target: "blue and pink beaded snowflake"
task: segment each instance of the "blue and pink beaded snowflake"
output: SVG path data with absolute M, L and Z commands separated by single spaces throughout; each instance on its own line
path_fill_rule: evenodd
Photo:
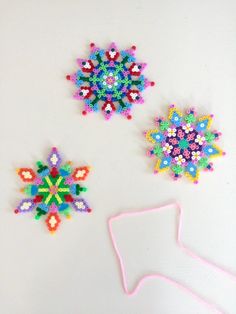
M 71 217 L 70 212 L 72 208 L 79 212 L 92 212 L 85 200 L 78 196 L 87 189 L 76 182 L 80 181 L 84 181 L 89 173 L 90 168 L 86 166 L 72 169 L 70 161 L 62 165 L 62 160 L 56 148 L 54 147 L 48 157 L 46 165 L 40 161 L 37 162 L 37 172 L 30 168 L 21 168 L 16 170 L 23 182 L 28 183 L 21 191 L 29 197 L 22 200 L 15 210 L 15 213 L 24 213 L 36 210 L 35 220 L 37 220 L 44 216 L 48 230 L 52 233 L 56 231 L 61 221 L 60 215 L 64 215 L 67 219 Z
M 91 52 L 88 59 L 76 59 L 80 68 L 77 72 L 71 75 L 67 75 L 67 79 L 73 82 L 76 86 L 78 88 L 74 95 L 74 99 L 83 100 L 85 105 L 82 113 L 85 115 L 89 112 L 98 111 L 100 107 L 106 119 L 109 119 L 115 112 L 121 114 L 129 119 L 133 118 L 130 113 L 133 104 L 140 104 L 144 102 L 142 95 L 143 90 L 149 86 L 153 86 L 155 82 L 151 82 L 141 74 L 147 64 L 138 62 L 137 63 L 134 52 L 136 48 L 134 45 L 129 50 L 119 51 L 115 43 L 111 43 L 108 49 L 104 50 L 97 47 L 92 43 L 90 46 Z
M 214 142 L 219 139 L 221 134 L 216 131 L 210 131 L 213 115 L 209 115 L 197 117 L 195 110 L 191 108 L 184 114 L 173 105 L 171 105 L 169 109 L 168 119 L 160 118 L 156 118 L 155 121 L 157 128 L 145 132 L 146 139 L 154 145 L 148 152 L 148 155 L 152 157 L 156 157 L 157 161 L 154 172 L 157 173 L 170 170 L 174 179 L 179 179 L 183 173 L 194 183 L 198 183 L 200 169 L 212 171 L 213 169 L 210 159 L 213 157 L 220 156 L 225 154 Z

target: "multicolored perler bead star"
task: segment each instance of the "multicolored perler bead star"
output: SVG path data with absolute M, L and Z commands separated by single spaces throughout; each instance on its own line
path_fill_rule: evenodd
M 72 207 L 79 212 L 92 212 L 85 200 L 79 196 L 81 192 L 85 192 L 87 189 L 76 182 L 85 180 L 89 172 L 89 167 L 85 166 L 72 169 L 70 161 L 62 165 L 62 160 L 56 148 L 54 147 L 48 157 L 48 165 L 44 164 L 39 160 L 37 163 L 38 168 L 36 172 L 30 168 L 21 168 L 16 170 L 23 182 L 30 183 L 20 191 L 30 197 L 22 200 L 15 210 L 15 213 L 24 213 L 32 211 L 36 208 L 36 212 L 35 219 L 38 220 L 43 216 L 47 217 L 45 221 L 48 229 L 52 233 L 56 231 L 61 221 L 60 216 L 63 215 L 67 218 L 70 218 L 70 212 Z
M 197 117 L 196 112 L 191 108 L 184 114 L 173 105 L 170 105 L 168 119 L 160 118 L 156 118 L 155 121 L 157 128 L 145 132 L 146 137 L 154 146 L 148 151 L 148 155 L 152 157 L 156 157 L 157 161 L 154 172 L 157 173 L 171 169 L 173 178 L 177 179 L 181 177 L 181 174 L 185 174 L 193 183 L 198 183 L 200 169 L 212 171 L 213 169 L 210 159 L 213 157 L 220 156 L 225 154 L 214 142 L 219 139 L 220 133 L 216 131 L 210 131 L 213 115 L 209 115 Z
M 88 59 L 76 59 L 80 68 L 77 72 L 71 75 L 67 75 L 67 79 L 73 82 L 78 88 L 74 95 L 75 99 L 83 100 L 85 104 L 83 114 L 86 116 L 87 112 L 98 111 L 100 107 L 106 119 L 110 118 L 114 112 L 120 113 L 129 119 L 133 118 L 130 113 L 133 104 L 143 103 L 142 91 L 149 86 L 153 86 L 155 82 L 151 82 L 141 74 L 147 64 L 137 62 L 134 53 L 136 47 L 134 46 L 127 50 L 123 51 L 119 51 L 115 43 L 111 43 L 107 50 L 104 50 L 97 47 L 92 43 L 90 46 L 91 52 Z

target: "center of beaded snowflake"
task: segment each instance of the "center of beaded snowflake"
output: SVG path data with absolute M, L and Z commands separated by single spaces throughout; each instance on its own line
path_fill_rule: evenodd
M 113 73 L 109 73 L 108 77 L 107 75 L 105 75 L 103 76 L 104 82 L 103 80 L 103 85 L 110 89 L 114 86 L 117 86 L 118 85 L 117 80 L 118 80 L 118 76 L 114 76 Z
M 185 125 L 177 127 L 167 129 L 168 134 L 164 148 L 167 154 L 169 154 L 173 158 L 179 163 L 183 163 L 187 160 L 191 159 L 193 155 L 199 154 L 202 150 L 202 145 L 206 139 L 202 136 L 194 129 L 189 125 Z
M 185 149 L 189 147 L 189 141 L 188 143 L 187 139 L 183 139 L 179 141 L 179 146 L 181 149 Z
M 61 176 L 54 177 L 50 175 L 48 175 L 42 179 L 43 183 L 43 184 L 39 185 L 38 192 L 38 194 L 42 196 L 43 197 L 42 202 L 47 205 L 52 205 L 50 204 L 55 203 L 57 206 L 63 203 L 64 197 L 66 194 L 70 193 L 70 188 L 68 184 L 65 184 L 65 179 Z
M 51 194 L 55 195 L 55 193 L 56 195 L 58 191 L 58 187 L 56 186 L 51 186 L 49 190 Z
M 125 97 L 128 90 L 131 86 L 131 81 L 132 83 L 131 77 L 128 70 L 125 65 L 117 61 L 112 63 L 108 62 L 104 62 L 97 65 L 95 71 L 91 75 L 91 83 L 93 87 L 93 91 L 96 96 L 100 99 L 104 101 L 108 99 L 112 101 L 117 101 Z

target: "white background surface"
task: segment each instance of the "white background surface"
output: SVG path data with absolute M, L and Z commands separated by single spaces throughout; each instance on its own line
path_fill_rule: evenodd
M 118 212 L 154 207 L 176 200 L 182 204 L 184 212 L 183 240 L 186 244 L 209 259 L 236 272 L 235 144 L 236 64 L 236 1 L 148 0 L 52 1 L 0 0 L 0 101 L 1 105 L 0 126 L 1 141 L 0 170 L 1 183 L 0 218 L 0 313 L 5 314 L 209 314 L 209 310 L 184 293 L 159 280 L 150 282 L 132 299 L 123 294 L 117 263 L 108 235 L 106 222 L 108 217 Z M 163 272 L 186 284 L 200 294 L 222 307 L 226 313 L 236 314 L 236 283 L 188 258 L 176 248 L 174 238 L 175 208 L 164 213 L 130 221 L 117 223 L 114 229 L 126 261 L 130 288 L 144 274 L 150 271 Z M 134 119 L 129 121 L 117 115 L 107 123 L 100 114 L 81 115 L 82 104 L 73 100 L 72 94 L 75 89 L 71 83 L 65 80 L 65 75 L 76 70 L 76 57 L 86 57 L 89 51 L 88 47 L 91 40 L 103 48 L 114 40 L 122 50 L 135 44 L 137 48 L 137 59 L 149 63 L 144 74 L 151 80 L 156 81 L 156 86 L 144 92 L 145 104 L 136 108 L 133 113 Z M 170 103 L 175 103 L 183 108 L 189 105 L 198 107 L 199 113 L 215 113 L 214 127 L 224 133 L 219 143 L 228 155 L 215 161 L 215 172 L 201 174 L 200 184 L 196 186 L 184 179 L 174 183 L 166 174 L 155 176 L 151 173 L 155 162 L 144 155 L 149 145 L 142 136 L 142 131 L 153 127 L 153 116 L 166 114 L 166 106 Z M 33 166 L 36 160 L 46 158 L 51 146 L 58 146 L 66 160 L 72 160 L 75 165 L 91 164 L 93 170 L 87 182 L 89 190 L 86 197 L 94 211 L 92 215 L 75 215 L 71 221 L 64 220 L 55 237 L 48 234 L 43 222 L 36 222 L 31 214 L 15 216 L 12 211 L 22 197 L 18 191 L 22 186 L 13 169 L 22 166 Z

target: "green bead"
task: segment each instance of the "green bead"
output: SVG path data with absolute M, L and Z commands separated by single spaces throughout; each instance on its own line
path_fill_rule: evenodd
M 66 164 L 62 166 L 61 166 L 60 170 L 62 170 L 68 173 L 69 174 L 71 174 L 72 170 L 71 165 L 68 163 Z
M 158 145 L 154 147 L 153 152 L 157 157 L 161 157 L 162 155 L 163 150 L 161 146 Z
M 172 168 L 172 169 L 175 174 L 179 174 L 183 172 L 185 170 L 179 165 L 174 165 Z
M 81 190 L 81 188 L 79 184 L 76 184 L 76 195 L 79 195 Z
M 64 164 L 66 165 L 62 166 L 62 168 L 69 172 L 71 172 L 71 168 L 70 164 Z
M 184 117 L 186 118 L 184 118 L 187 123 L 192 123 L 196 121 L 196 116 L 195 118 L 194 114 L 190 114 L 186 116 Z
M 164 131 L 168 129 L 169 125 L 170 125 L 168 121 L 164 121 L 160 122 L 160 123 L 159 127 L 161 131 Z
M 27 185 L 24 189 L 25 194 L 29 196 L 32 196 L 31 191 L 31 185 Z
M 181 149 L 185 149 L 188 148 L 189 144 L 189 142 L 185 139 L 183 139 L 179 141 L 179 146 Z
M 63 215 L 68 216 L 70 214 L 71 208 L 68 208 L 62 211 L 62 213 Z
M 208 158 L 204 157 L 205 158 L 201 158 L 198 162 L 198 165 L 203 168 L 206 168 L 207 167 L 209 163 Z
M 46 215 L 47 213 L 43 210 L 41 208 L 37 207 L 36 209 L 37 213 L 35 217 L 37 219 L 41 219 L 39 218 L 43 215 Z
M 206 140 L 209 144 L 210 143 L 213 142 L 215 138 L 215 135 L 212 133 L 208 131 L 207 132 L 206 131 L 204 135 Z

